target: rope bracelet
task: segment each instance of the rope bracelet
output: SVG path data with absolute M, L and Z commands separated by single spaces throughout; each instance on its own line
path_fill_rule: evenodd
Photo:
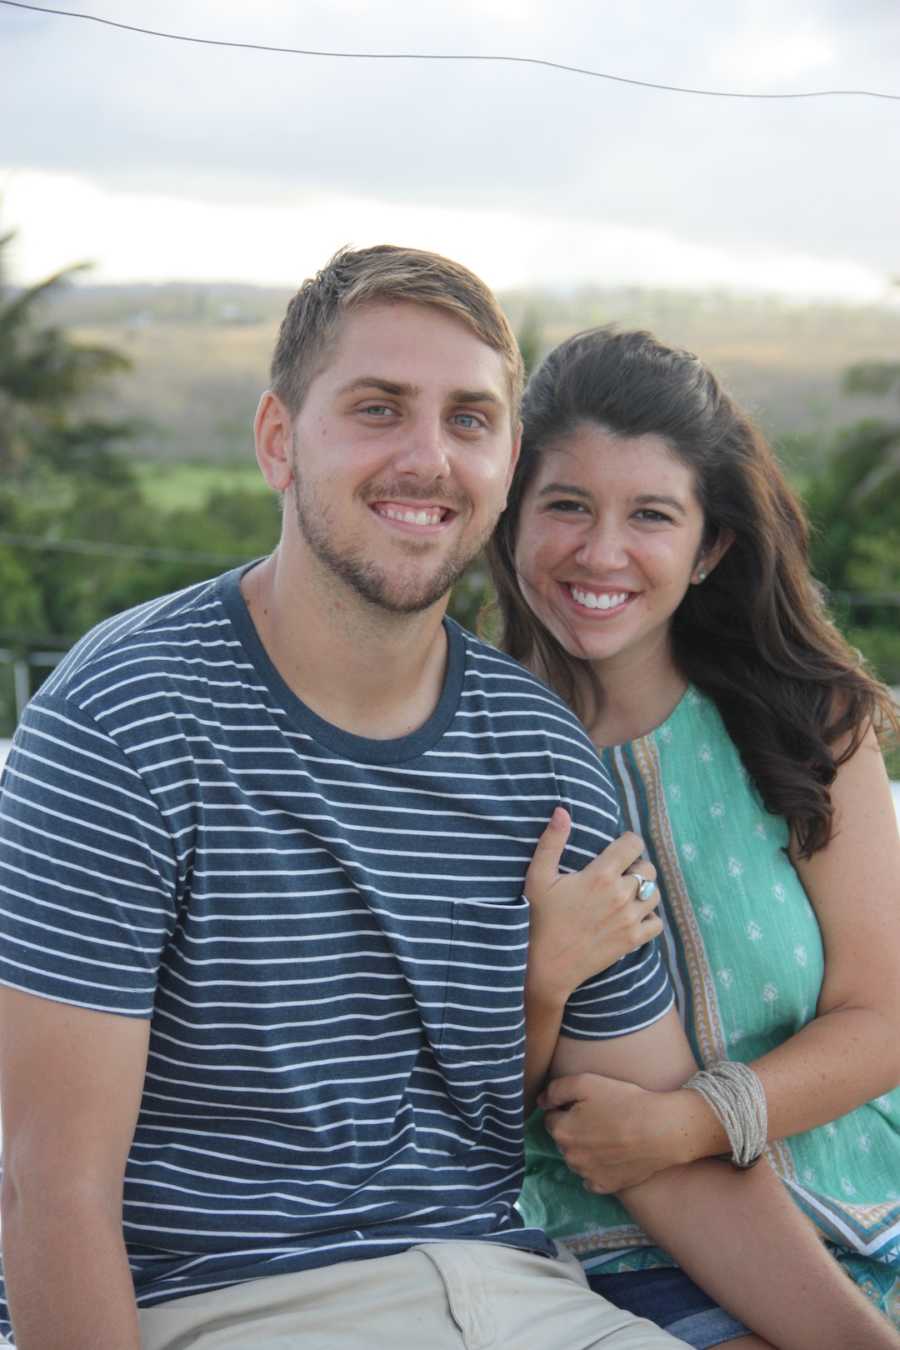
M 723 1126 L 732 1149 L 731 1160 L 733 1166 L 742 1170 L 752 1167 L 764 1153 L 768 1142 L 768 1125 L 766 1097 L 762 1082 L 753 1070 L 739 1061 L 723 1060 L 697 1072 L 683 1085 L 698 1092 L 707 1102 Z

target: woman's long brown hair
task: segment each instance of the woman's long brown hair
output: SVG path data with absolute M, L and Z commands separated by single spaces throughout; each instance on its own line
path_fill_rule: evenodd
M 580 424 L 592 423 L 623 438 L 658 434 L 694 473 L 695 487 L 704 515 L 704 545 L 708 547 L 723 529 L 731 531 L 735 540 L 704 584 L 690 587 L 673 618 L 673 655 L 684 676 L 713 699 L 767 810 L 789 821 L 801 856 L 809 857 L 831 839 L 833 810 L 829 789 L 838 767 L 856 751 L 868 727 L 898 730 L 891 694 L 869 672 L 832 623 L 808 564 L 808 522 L 764 437 L 693 354 L 661 345 L 651 334 L 601 328 L 579 334 L 554 349 L 531 379 L 525 394 L 523 448 L 508 503 L 488 551 L 502 622 L 501 646 L 548 681 L 583 719 L 602 692 L 589 664 L 569 655 L 533 614 L 521 594 L 514 559 L 522 503 L 548 444 L 557 445 Z

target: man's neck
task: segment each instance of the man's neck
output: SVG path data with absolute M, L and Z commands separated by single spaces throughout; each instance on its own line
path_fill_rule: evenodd
M 289 564 L 279 550 L 244 576 L 241 588 L 251 619 L 270 659 L 291 691 L 324 720 L 352 734 L 380 740 L 395 739 L 415 731 L 427 721 L 440 699 L 446 666 L 446 638 L 442 623 L 446 601 L 417 614 L 399 615 L 384 611 L 347 592 L 324 591 L 287 572 Z

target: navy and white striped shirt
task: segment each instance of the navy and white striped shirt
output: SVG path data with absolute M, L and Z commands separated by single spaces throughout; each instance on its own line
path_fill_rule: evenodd
M 306 708 L 284 684 L 258 640 L 234 573 L 107 621 L 80 642 L 32 700 L 9 758 L 0 799 L 0 982 L 51 999 L 152 1021 L 146 1082 L 126 1173 L 124 1227 L 139 1303 L 145 1305 L 262 1276 L 399 1251 L 416 1242 L 457 1237 L 491 1239 L 551 1252 L 543 1233 L 523 1228 L 514 1208 L 522 1165 L 523 986 L 529 925 L 522 881 L 535 844 L 557 802 L 567 806 L 575 822 L 564 866 L 582 868 L 621 828 L 611 783 L 578 723 L 556 698 L 515 663 L 447 621 L 448 665 L 440 702 L 424 727 L 398 740 L 368 740 L 337 729 Z M 648 946 L 579 989 L 567 1009 L 565 1029 L 575 1036 L 614 1036 L 649 1025 L 671 1005 L 670 988 L 655 948 Z

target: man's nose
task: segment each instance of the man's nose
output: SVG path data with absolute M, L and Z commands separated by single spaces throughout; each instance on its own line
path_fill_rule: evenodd
M 449 476 L 449 463 L 446 428 L 440 418 L 423 415 L 409 421 L 399 439 L 394 457 L 394 466 L 398 472 L 428 479 L 445 478 Z

